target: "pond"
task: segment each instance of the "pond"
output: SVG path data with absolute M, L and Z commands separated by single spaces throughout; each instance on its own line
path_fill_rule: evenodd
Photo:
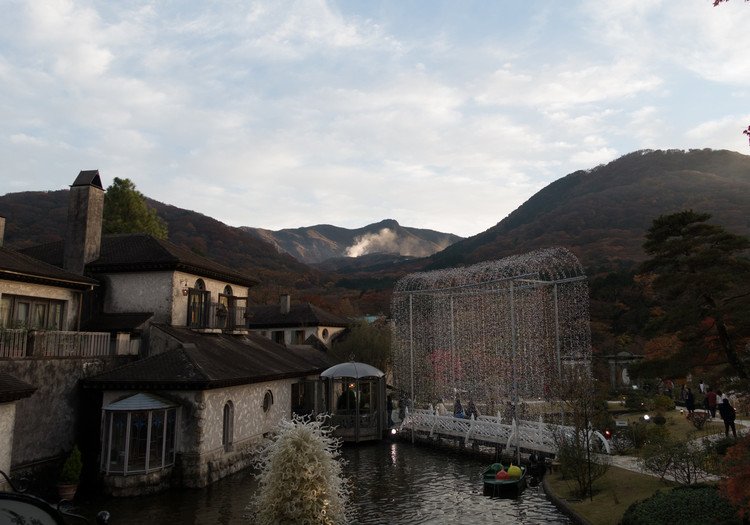
M 342 454 L 346 461 L 345 473 L 352 483 L 353 523 L 364 524 L 520 523 L 525 524 L 554 523 L 566 524 L 571 522 L 548 501 L 540 487 L 528 487 L 517 500 L 483 497 L 481 474 L 488 460 L 465 453 L 403 442 L 385 442 L 345 447 Z M 257 486 L 253 471 L 246 470 L 200 490 L 181 489 L 139 498 L 99 499 L 88 502 L 82 510 L 91 518 L 97 510 L 106 509 L 112 514 L 112 525 L 123 524 L 230 524 L 253 523 L 246 507 Z

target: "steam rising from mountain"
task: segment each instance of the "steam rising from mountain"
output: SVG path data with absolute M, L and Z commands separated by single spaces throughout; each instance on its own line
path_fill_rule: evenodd
M 430 249 L 425 246 L 423 240 L 412 236 L 407 237 L 403 236 L 399 236 L 397 232 L 388 228 L 384 228 L 375 233 L 369 233 L 356 237 L 353 245 L 347 248 L 345 252 L 346 256 L 351 257 L 357 257 L 368 254 L 377 253 L 396 253 L 401 255 L 417 257 L 423 257 L 428 256 L 435 252 L 435 249 Z M 446 240 L 441 245 L 438 250 L 443 249 L 451 243 Z

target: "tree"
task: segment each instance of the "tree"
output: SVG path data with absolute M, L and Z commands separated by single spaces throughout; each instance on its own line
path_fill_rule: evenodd
M 705 223 L 711 216 L 705 213 L 697 213 L 690 210 L 658 217 L 649 228 L 643 248 L 651 258 L 643 263 L 641 270 L 655 274 L 653 284 L 654 290 L 664 307 L 664 327 L 684 326 L 686 322 L 700 328 L 696 333 L 704 339 L 709 331 L 713 331 L 719 346 L 737 375 L 744 380 L 748 378 L 747 370 L 738 353 L 734 340 L 732 312 L 746 312 L 750 289 L 750 261 L 743 255 L 750 245 L 746 237 L 727 232 L 722 227 Z
M 750 519 L 750 437 L 745 436 L 733 446 L 728 449 L 722 465 L 724 476 L 719 484 L 720 490 L 731 503 L 739 509 L 740 516 L 745 520 Z
M 161 239 L 167 239 L 167 225 L 146 202 L 145 198 L 135 187 L 134 183 L 128 179 L 121 179 L 116 177 L 105 193 L 103 227 L 103 233 L 146 233 Z
M 391 331 L 386 322 L 378 320 L 372 323 L 361 322 L 351 327 L 348 332 L 340 340 L 336 340 L 332 346 L 331 352 L 333 356 L 343 360 L 348 360 L 352 359 L 369 364 L 385 372 L 389 369 L 392 361 L 391 346 Z
M 595 380 L 584 370 L 573 369 L 564 372 L 551 388 L 559 397 L 561 411 L 564 415 L 564 423 L 570 430 L 557 430 L 553 435 L 557 449 L 556 457 L 560 463 L 563 476 L 574 481 L 576 496 L 593 498 L 593 483 L 606 474 L 609 467 L 609 460 L 602 455 L 591 454 L 596 444 L 592 432 L 598 422 L 609 417 L 603 399 L 597 395 L 598 388 Z

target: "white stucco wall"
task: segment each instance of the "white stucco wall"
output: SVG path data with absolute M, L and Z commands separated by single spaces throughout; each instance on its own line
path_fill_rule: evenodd
M 106 289 L 104 311 L 112 313 L 139 312 L 154 312 L 152 321 L 158 323 L 170 323 L 172 311 L 173 293 L 173 272 L 165 271 L 159 272 L 112 273 L 105 275 Z
M 4 294 L 36 297 L 66 301 L 64 312 L 65 319 L 64 324 L 64 330 L 76 330 L 79 310 L 80 296 L 79 292 L 59 287 L 37 284 L 3 280 L 0 279 L 0 295 Z
M 189 288 L 194 288 L 198 278 L 203 280 L 206 290 L 211 292 L 211 302 L 218 302 L 218 296 L 224 292 L 226 286 L 229 285 L 232 289 L 232 295 L 238 297 L 247 297 L 248 293 L 248 287 L 238 285 L 212 279 L 193 274 L 181 272 L 175 272 L 173 276 L 172 313 L 172 324 L 176 326 L 185 326 L 187 323 L 187 311 L 188 299 L 187 295 L 183 295 L 183 290 L 185 285 Z
M 284 331 L 284 344 L 294 344 L 294 333 L 299 330 L 304 330 L 304 339 L 306 340 L 310 335 L 314 335 L 323 342 L 326 346 L 330 346 L 331 338 L 336 334 L 345 330 L 341 327 L 320 326 L 318 327 L 300 327 L 289 328 L 275 328 L 253 329 L 252 332 L 274 341 L 274 332 Z M 323 331 L 328 329 L 328 337 L 323 337 Z
M 201 455 L 222 450 L 223 422 L 224 405 L 230 400 L 234 406 L 234 445 L 241 446 L 248 442 L 259 442 L 265 433 L 276 430 L 281 419 L 291 417 L 291 385 L 298 379 L 291 379 L 205 391 L 205 406 L 204 411 L 203 437 L 200 450 Z M 263 399 L 267 389 L 272 392 L 274 402 L 268 412 L 263 412 Z
M 0 403 L 0 469 L 10 476 L 10 471 L 12 455 L 12 450 L 15 415 L 15 402 L 9 403 Z M 0 490 L 7 490 L 4 479 L 0 476 Z

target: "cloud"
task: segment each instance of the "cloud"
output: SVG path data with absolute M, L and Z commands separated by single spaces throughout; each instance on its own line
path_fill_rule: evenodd
M 576 169 L 588 168 L 632 150 L 653 147 L 728 147 L 745 152 L 747 67 L 742 41 L 750 10 L 740 1 L 719 9 L 704 1 L 597 0 L 540 6 L 479 4 L 471 11 L 449 4 L 427 11 L 420 4 L 259 1 L 250 3 L 49 1 L 11 3 L 0 22 L 0 156 L 6 161 L 7 187 L 32 190 L 65 188 L 80 169 L 99 168 L 105 180 L 128 176 L 149 197 L 205 213 L 228 223 L 274 229 L 324 223 L 356 228 L 392 216 L 407 225 L 470 235 L 494 225 L 546 184 Z

